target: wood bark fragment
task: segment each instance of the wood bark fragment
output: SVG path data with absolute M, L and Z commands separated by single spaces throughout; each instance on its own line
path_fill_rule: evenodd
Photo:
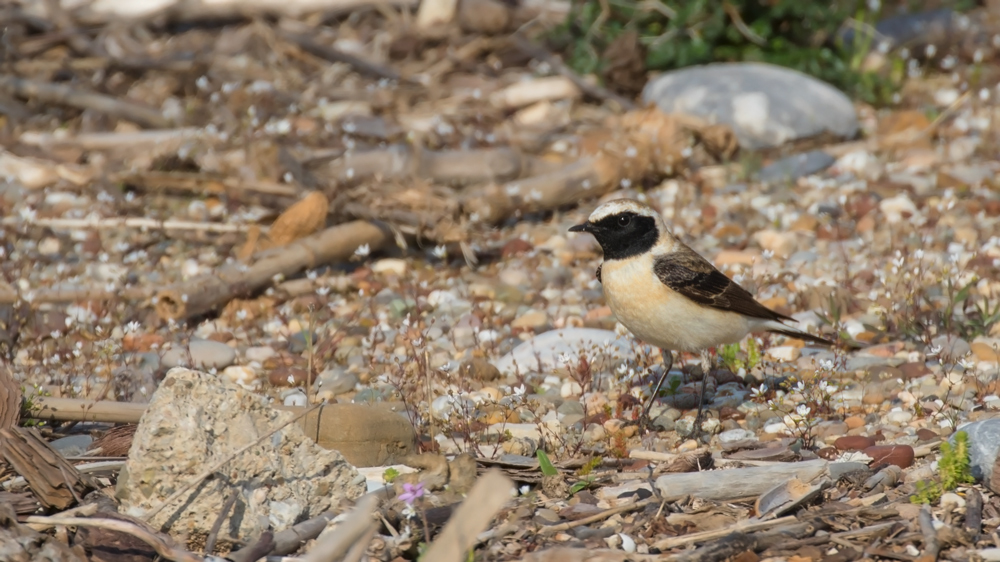
M 920 556 L 916 560 L 919 562 L 933 562 L 937 560 L 941 546 L 936 529 L 935 529 L 932 515 L 929 506 L 925 504 L 919 513 L 918 520 L 921 534 L 923 538 L 923 550 Z
M 498 469 L 493 468 L 480 477 L 444 528 L 426 552 L 426 559 L 443 562 L 461 562 L 466 559 L 468 551 L 475 545 L 477 535 L 487 527 L 495 515 L 510 498 L 510 491 L 515 488 L 514 482 L 505 476 Z
M 827 526 L 818 520 L 794 523 L 768 531 L 750 534 L 742 532 L 732 533 L 712 543 L 689 552 L 661 558 L 664 562 L 707 562 L 727 559 L 749 551 L 752 552 L 764 550 L 791 540 L 809 536 Z
M 543 527 L 539 530 L 539 534 L 544 535 L 549 535 L 577 527 L 604 520 L 614 515 L 631 511 L 643 508 L 648 505 L 662 501 L 656 498 L 649 498 L 649 499 L 638 501 L 634 503 L 623 505 L 608 509 L 594 515 L 577 520 Z
M 16 427 L 20 418 L 22 399 L 22 395 L 19 384 L 14 379 L 8 364 L 4 363 L 0 368 L 0 430 L 10 430 Z
M 27 517 L 27 523 L 55 526 L 79 526 L 92 527 L 117 531 L 134 536 L 154 548 L 157 554 L 168 560 L 175 562 L 203 562 L 203 558 L 173 545 L 171 540 L 167 537 L 156 534 L 145 528 L 129 521 L 114 519 L 52 516 L 50 517 L 38 516 Z
M 160 318 L 173 321 L 184 320 L 214 310 L 235 298 L 251 294 L 271 283 L 276 276 L 290 276 L 305 269 L 348 258 L 361 246 L 367 246 L 371 252 L 383 246 L 392 239 L 384 229 L 365 221 L 355 221 L 330 228 L 292 243 L 282 249 L 281 253 L 256 262 L 252 265 L 231 265 L 209 274 L 204 275 L 163 288 L 156 295 L 155 309 Z
M 762 467 L 717 470 L 692 473 L 667 474 L 657 478 L 656 485 L 665 500 L 670 501 L 680 499 L 688 495 L 703 499 L 724 501 L 745 497 L 758 496 L 774 486 L 774 482 L 796 478 L 804 482 L 811 482 L 827 472 L 828 462 L 823 460 L 815 460 Z
M 81 91 L 66 85 L 29 80 L 11 76 L 0 76 L 0 88 L 20 97 L 27 98 L 35 98 L 45 102 L 62 104 L 81 109 L 88 109 L 106 114 L 113 117 L 128 120 L 148 128 L 166 128 L 175 125 L 157 110 L 132 102 L 90 92 Z
M 966 500 L 967 504 L 963 528 L 970 536 L 974 545 L 976 543 L 982 530 L 983 518 L 983 495 L 975 488 L 970 488 L 966 495 Z
M 89 490 L 98 488 L 90 478 L 79 473 L 75 467 L 67 461 L 45 441 L 34 428 L 0 429 L 0 455 L 20 475 L 24 477 L 32 491 L 46 507 L 62 510 L 70 506 Z
M 367 535 L 372 528 L 376 526 L 376 522 L 372 515 L 378 504 L 377 499 L 373 496 L 365 496 L 354 507 L 349 518 L 342 522 L 330 533 L 318 540 L 305 556 L 304 562 L 332 562 L 341 558 L 350 550 L 353 545 Z
M 3 548 L 5 559 L 18 561 L 59 562 L 88 562 L 88 557 L 70 548 L 53 537 L 41 534 L 25 525 L 21 525 L 10 505 L 0 500 L 0 544 Z
M 322 59 L 333 62 L 348 64 L 360 74 L 371 77 L 392 80 L 402 80 L 402 76 L 395 70 L 380 64 L 362 58 L 336 48 L 317 43 L 308 35 L 286 31 L 277 31 L 280 37 L 296 45 L 304 51 Z

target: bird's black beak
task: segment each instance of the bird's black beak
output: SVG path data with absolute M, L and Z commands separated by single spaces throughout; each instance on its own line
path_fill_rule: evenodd
M 592 225 L 589 221 L 584 223 L 572 226 L 569 229 L 570 232 L 592 232 Z

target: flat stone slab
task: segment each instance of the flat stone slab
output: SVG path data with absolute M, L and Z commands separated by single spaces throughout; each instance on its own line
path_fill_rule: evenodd
M 742 147 L 752 149 L 778 146 L 792 140 L 811 137 L 827 132 L 839 137 L 853 138 L 858 132 L 858 120 L 851 100 L 836 88 L 798 71 L 763 63 L 720 63 L 681 69 L 665 73 L 649 82 L 642 93 L 644 103 L 654 102 L 663 112 L 693 115 L 732 127 Z

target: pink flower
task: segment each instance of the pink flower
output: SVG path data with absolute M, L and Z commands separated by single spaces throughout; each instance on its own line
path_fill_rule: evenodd
M 404 502 L 408 505 L 412 505 L 416 499 L 424 496 L 424 487 L 423 483 L 417 483 L 415 486 L 406 482 L 403 486 L 405 493 L 399 494 L 398 499 Z

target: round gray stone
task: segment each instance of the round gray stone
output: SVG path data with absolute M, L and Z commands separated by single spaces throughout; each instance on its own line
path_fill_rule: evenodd
M 326 390 L 331 392 L 335 395 L 343 394 L 354 390 L 359 381 L 358 377 L 352 373 L 347 372 L 339 369 L 327 369 L 320 373 L 314 384 L 315 390 Z
M 970 470 L 975 478 L 990 485 L 995 464 L 1000 453 L 1000 418 L 995 418 L 974 422 L 959 426 L 956 430 L 965 432 L 968 436 L 969 448 Z M 955 446 L 955 434 L 948 439 L 951 444 Z
M 840 91 L 825 83 L 798 71 L 763 63 L 721 63 L 681 69 L 665 73 L 647 84 L 642 94 L 643 102 L 655 102 L 663 112 L 680 113 L 702 117 L 712 122 L 730 125 L 744 148 L 754 149 L 778 146 L 792 140 L 812 137 L 825 132 L 841 137 L 853 138 L 858 132 L 858 120 L 851 100 Z

